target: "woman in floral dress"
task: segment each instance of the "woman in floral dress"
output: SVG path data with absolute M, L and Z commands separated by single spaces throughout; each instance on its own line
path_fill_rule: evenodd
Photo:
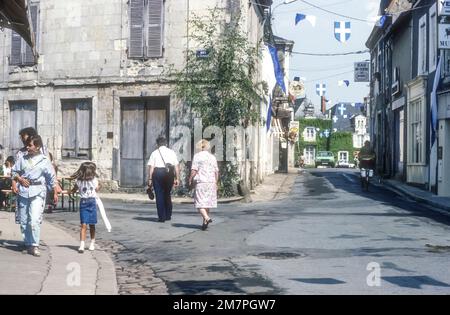
M 206 230 L 208 226 L 212 221 L 209 215 L 210 208 L 217 208 L 217 192 L 219 173 L 216 157 L 209 152 L 210 145 L 208 141 L 203 139 L 197 143 L 196 147 L 199 152 L 194 155 L 189 182 L 192 188 L 193 183 L 195 187 L 195 192 L 194 196 L 195 206 L 203 218 L 202 230 Z

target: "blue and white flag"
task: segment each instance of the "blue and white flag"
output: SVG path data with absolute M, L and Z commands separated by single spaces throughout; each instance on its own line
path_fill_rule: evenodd
M 334 33 L 335 37 L 339 42 L 343 43 L 347 42 L 350 38 L 351 34 L 351 22 L 347 22 L 342 21 L 338 22 L 334 22 Z
M 350 81 L 348 80 L 339 80 L 338 83 L 339 86 L 343 86 L 344 84 L 348 87 L 350 83 Z
M 295 25 L 297 25 L 300 21 L 305 20 L 307 20 L 314 28 L 316 24 L 316 16 L 309 15 L 305 15 L 297 12 L 295 20 Z
M 324 84 L 316 84 L 316 93 L 317 95 L 322 97 L 323 96 L 326 94 L 326 85 Z
M 441 50 L 441 54 L 440 54 L 438 63 L 433 84 L 433 87 L 431 95 L 431 145 L 433 145 L 436 139 L 436 134 L 438 126 L 438 107 L 437 90 L 439 86 L 440 81 L 441 69 L 441 65 L 443 56 L 443 52 Z
M 276 80 L 278 85 L 279 85 L 285 94 L 286 94 L 286 86 L 284 80 L 284 75 L 279 62 L 278 55 L 276 47 L 269 45 L 268 47 L 272 58 Z
M 387 16 L 385 15 L 381 15 L 383 16 L 377 16 L 376 22 L 375 25 L 377 27 L 382 28 L 387 20 Z

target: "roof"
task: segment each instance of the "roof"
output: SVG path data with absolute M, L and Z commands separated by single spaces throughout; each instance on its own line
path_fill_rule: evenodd
M 293 47 L 295 43 L 294 41 L 285 39 L 281 37 L 274 35 L 274 41 L 276 46 L 285 46 L 289 52 L 292 52 Z
M 15 31 L 32 47 L 34 47 L 33 43 L 34 41 L 31 34 L 32 34 L 28 16 L 26 0 L 0 0 L 0 26 L 2 27 L 11 29 Z

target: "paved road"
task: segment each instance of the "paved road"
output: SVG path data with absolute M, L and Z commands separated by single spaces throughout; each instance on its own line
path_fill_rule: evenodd
M 348 170 L 319 169 L 299 174 L 289 199 L 264 203 L 222 205 L 212 215 L 214 222 L 206 232 L 199 231 L 200 217 L 189 205 L 176 206 L 172 222 L 157 223 L 155 206 L 128 205 L 116 203 L 107 205 L 114 232 L 107 235 L 101 223 L 98 230 L 104 239 L 112 239 L 125 247 L 116 257 L 118 263 L 149 263 L 156 275 L 165 282 L 170 294 L 450 294 L 450 221 L 447 217 L 434 214 L 423 206 L 381 188 L 372 187 L 369 193 L 362 192 L 356 174 Z M 77 224 L 77 214 L 57 213 L 49 216 L 49 220 L 63 220 Z

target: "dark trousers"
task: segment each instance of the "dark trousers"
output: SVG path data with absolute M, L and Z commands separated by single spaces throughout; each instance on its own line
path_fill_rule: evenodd
M 153 172 L 152 179 L 154 189 L 155 193 L 156 202 L 157 206 L 158 218 L 162 221 L 171 219 L 172 211 L 171 191 L 174 183 L 174 178 L 167 177 L 165 168 L 155 168 Z

